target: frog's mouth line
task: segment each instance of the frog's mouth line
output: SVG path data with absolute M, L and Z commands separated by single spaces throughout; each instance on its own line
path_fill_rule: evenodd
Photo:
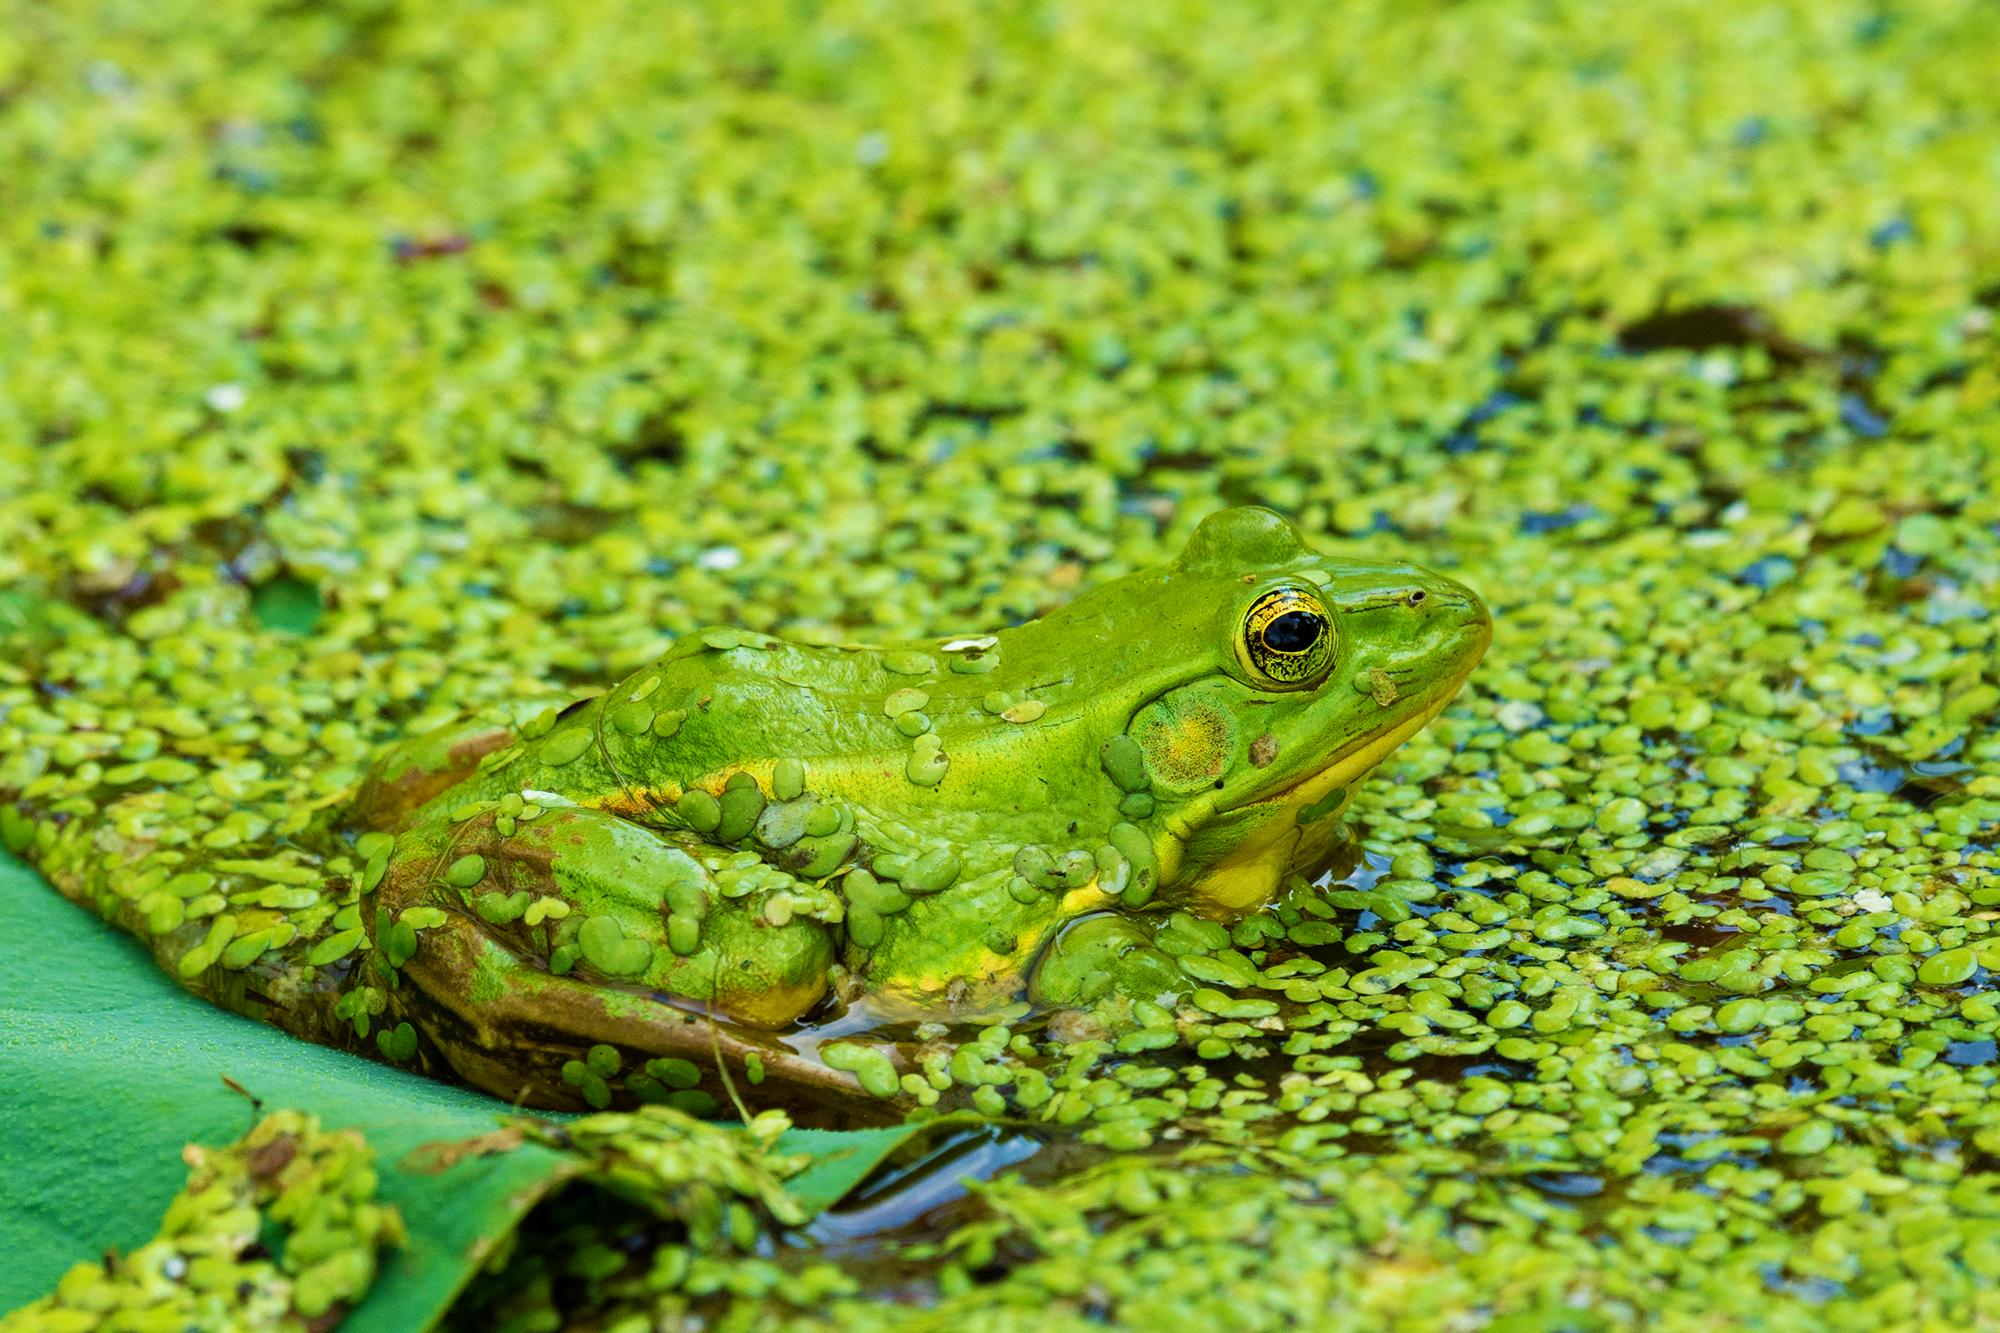
M 1455 689 L 1441 692 L 1437 698 L 1402 722 L 1359 748 L 1340 757 L 1326 767 L 1305 773 L 1282 787 L 1250 797 L 1226 808 L 1239 809 L 1258 804 L 1305 804 L 1322 798 L 1335 788 L 1350 785 L 1362 778 L 1415 734 L 1436 719 L 1456 693 Z

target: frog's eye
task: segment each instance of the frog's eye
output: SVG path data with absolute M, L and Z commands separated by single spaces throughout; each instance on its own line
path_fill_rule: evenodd
M 1239 654 L 1252 682 L 1264 688 L 1278 690 L 1309 687 L 1323 678 L 1335 660 L 1335 636 L 1332 620 L 1316 594 L 1304 588 L 1285 587 L 1266 592 L 1253 603 L 1246 614 L 1238 644 Z

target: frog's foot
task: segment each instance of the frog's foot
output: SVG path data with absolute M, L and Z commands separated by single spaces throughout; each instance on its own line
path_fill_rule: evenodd
M 384 1017 L 409 1022 L 421 1036 L 416 1059 L 448 1065 L 462 1079 L 504 1098 L 536 1106 L 566 1108 L 665 1098 L 703 1110 L 728 1096 L 721 1068 L 756 1105 L 870 1103 L 856 1079 L 795 1051 L 776 1034 L 824 998 L 833 951 L 828 927 L 792 909 L 782 889 L 726 871 L 720 876 L 658 833 L 608 813 L 575 807 L 507 812 L 510 801 L 455 823 L 429 825 L 402 835 L 384 877 L 364 911 L 381 964 L 395 968 Z M 757 867 L 784 884 L 789 876 Z
M 1151 931 L 1128 917 L 1108 913 L 1079 919 L 1063 929 L 1036 966 L 1029 991 L 1036 1004 L 1081 1010 L 1114 994 L 1171 1008 L 1192 989 L 1185 974 L 1171 957 L 1152 945 Z

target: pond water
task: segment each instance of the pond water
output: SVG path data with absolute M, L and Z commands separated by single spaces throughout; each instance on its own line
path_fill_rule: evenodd
M 1275 507 L 1328 553 L 1422 564 L 1473 586 L 1494 610 L 1493 647 L 1458 699 L 1354 791 L 1359 867 L 1236 921 L 1152 911 L 1146 932 L 1187 985 L 1174 1002 L 1003 1013 L 938 1032 L 827 1012 L 800 1047 L 893 1036 L 920 1048 L 839 1123 L 972 1111 L 892 1162 L 841 1210 L 789 1232 L 750 1211 L 702 1245 L 639 1210 L 552 1203 L 464 1300 L 465 1327 L 1609 1327 L 1962 1328 L 2000 1321 L 2000 862 L 2000 493 L 1995 8 L 1951 0 L 1757 5 L 947 6 L 919 17 L 862 6 L 285 6 L 237 16 L 178 1 L 0 24 L 0 839 L 140 936 L 214 999 L 307 1014 L 316 1035 L 408 1062 L 423 1048 L 343 982 L 363 967 L 365 851 L 316 836 L 381 745 L 458 714 L 602 688 L 707 627 L 827 644 L 975 633 L 1023 623 L 1179 550 L 1203 516 L 1233 503 Z M 612 1052 L 562 1086 L 580 1104 L 627 1078 L 706 1111 L 728 1098 Z

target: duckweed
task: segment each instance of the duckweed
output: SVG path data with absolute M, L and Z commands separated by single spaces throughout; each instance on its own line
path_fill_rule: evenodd
M 1164 959 L 1140 995 L 1073 984 L 1074 1008 L 929 1036 L 908 1068 L 855 1041 L 825 1048 L 892 1114 L 962 1106 L 1030 1121 L 1086 1165 L 988 1181 L 937 1235 L 888 1239 L 881 1268 L 756 1239 L 786 1217 L 769 1158 L 729 1159 L 741 1189 L 712 1190 L 645 1111 L 585 1134 L 607 1167 L 678 1182 L 692 1227 L 554 1214 L 465 1303 L 467 1327 L 806 1323 L 847 1328 L 1113 1319 L 1131 1326 L 1703 1326 L 1750 1308 L 1771 1328 L 1969 1327 L 2000 1318 L 1995 960 L 2000 493 L 1993 10 L 1957 0 L 1735 8 L 947 6 L 916 19 L 855 6 L 514 11 L 469 4 L 276 8 L 228 24 L 179 4 L 0 25 L 0 364 L 0 839 L 217 999 L 277 979 L 321 989 L 359 1044 L 410 1061 L 419 1034 L 373 1021 L 430 923 L 410 912 L 370 943 L 356 907 L 389 850 L 313 844 L 313 812 L 341 799 L 383 743 L 467 709 L 521 708 L 516 747 L 554 765 L 597 763 L 601 739 L 694 732 L 710 701 L 638 695 L 559 720 L 547 697 L 630 671 L 692 635 L 710 652 L 764 652 L 770 632 L 830 643 L 1007 625 L 1170 552 L 1219 504 L 1274 504 L 1334 551 L 1441 567 L 1477 587 L 1496 612 L 1495 646 L 1461 700 L 1368 781 L 1309 808 L 1360 840 L 1357 866 L 1237 924 L 1198 920 L 1143 896 L 1151 846 L 1047 847 L 1006 889 L 1030 901 L 1124 861 L 1126 905 Z M 494 889 L 463 857 L 438 870 L 484 920 L 547 932 L 551 970 L 638 976 L 655 961 L 615 921 Z M 927 713 L 998 658 L 980 638 L 938 639 L 878 680 L 883 715 L 914 730 L 901 779 L 956 783 Z M 809 774 L 779 765 L 769 782 L 669 794 L 690 829 L 787 838 Z M 584 1100 L 702 1098 L 698 1068 L 576 1061 Z M 862 946 L 933 879 L 918 853 L 897 880 L 848 870 L 845 929 Z M 314 1319 L 276 1262 L 230 1240 L 216 1293 Z M 812 880 L 841 870 L 856 836 L 823 807 L 796 812 Z M 1142 821 L 1153 781 L 1137 742 L 1103 761 Z M 993 693 L 980 708 L 1043 734 L 1037 701 Z M 96 1265 L 51 1300 L 105 1309 Z M 670 944 L 694 952 L 701 904 L 681 903 Z M 772 887 L 738 867 L 726 894 Z
M 287 1329 L 334 1326 L 369 1289 L 385 1251 L 404 1243 L 404 1228 L 395 1208 L 377 1203 L 373 1154 L 358 1131 L 324 1131 L 315 1118 L 289 1110 L 267 1115 L 238 1142 L 219 1149 L 191 1146 L 185 1153 L 189 1168 L 188 1187 L 169 1204 L 157 1237 L 127 1254 L 76 1265 L 48 1298 L 0 1318 L 0 1328 L 15 1333 L 109 1327 Z
M 820 1055 L 828 1067 L 854 1073 L 863 1089 L 874 1097 L 893 1098 L 900 1089 L 900 1082 L 890 1058 L 880 1050 L 857 1044 L 842 1043 L 823 1048 Z
M 584 959 L 600 972 L 613 977 L 639 976 L 651 966 L 654 954 L 653 946 L 645 939 L 626 935 L 622 924 L 615 916 L 599 915 L 586 918 L 577 932 L 576 941 Z
M 550 738 L 541 748 L 541 757 L 550 763 L 559 766 L 569 764 L 582 757 L 594 745 L 594 738 L 590 732 L 581 728 L 572 728 Z
M 935 733 L 925 732 L 915 737 L 905 768 L 905 776 L 910 783 L 919 787 L 934 787 L 942 781 L 949 767 L 949 756 L 943 752 L 942 741 Z
M 796 759 L 787 757 L 776 761 L 773 769 L 772 782 L 772 793 L 775 800 L 783 802 L 793 801 L 802 796 L 805 790 L 806 776 L 803 764 Z

